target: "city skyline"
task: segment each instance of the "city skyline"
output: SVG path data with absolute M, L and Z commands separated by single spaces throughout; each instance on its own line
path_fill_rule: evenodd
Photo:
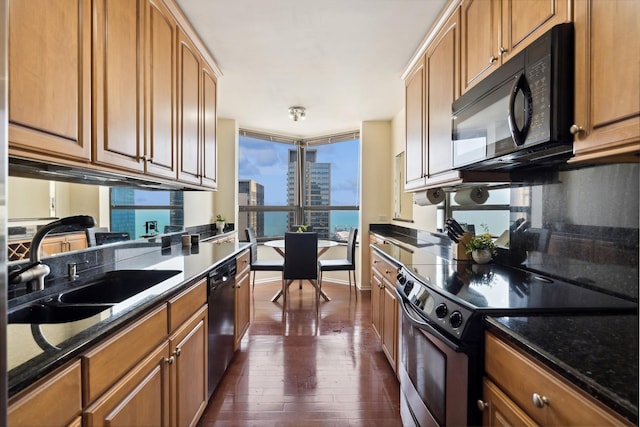
M 241 136 L 238 165 L 240 179 L 252 179 L 262 184 L 265 189 L 265 199 L 264 204 L 268 206 L 287 206 L 287 183 L 285 174 L 288 169 L 288 152 L 293 146 L 289 144 L 279 143 L 253 138 Z M 313 146 L 312 150 L 317 150 L 317 162 L 331 163 L 331 194 L 333 206 L 359 206 L 359 161 L 354 165 L 353 159 L 359 159 L 359 139 L 337 143 Z

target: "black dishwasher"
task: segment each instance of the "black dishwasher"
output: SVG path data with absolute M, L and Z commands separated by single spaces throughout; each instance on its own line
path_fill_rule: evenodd
M 208 397 L 210 398 L 234 355 L 234 331 L 236 259 L 232 259 L 222 263 L 211 271 L 208 276 L 208 285 L 207 289 L 208 301 Z

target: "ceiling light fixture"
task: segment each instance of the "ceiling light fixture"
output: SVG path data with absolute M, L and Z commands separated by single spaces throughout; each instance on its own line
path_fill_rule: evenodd
M 298 106 L 294 106 L 289 108 L 289 117 L 294 121 L 304 120 L 306 116 L 306 109 L 303 107 Z

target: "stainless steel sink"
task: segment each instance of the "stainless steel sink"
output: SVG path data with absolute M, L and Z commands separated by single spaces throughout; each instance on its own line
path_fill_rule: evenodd
M 182 272 L 178 270 L 117 270 L 108 272 L 86 284 L 78 288 L 73 289 L 63 293 L 58 296 L 58 302 L 66 304 L 115 304 L 123 301 L 155 285 Z
M 40 324 L 63 323 L 75 321 L 87 318 L 107 309 L 113 305 L 107 304 L 81 305 L 66 305 L 39 303 L 33 303 L 8 313 L 8 323 L 29 324 Z

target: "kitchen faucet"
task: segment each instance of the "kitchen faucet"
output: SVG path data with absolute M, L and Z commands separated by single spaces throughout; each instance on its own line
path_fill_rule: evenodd
M 39 229 L 33 237 L 30 246 L 30 264 L 24 268 L 9 275 L 10 282 L 17 283 L 32 282 L 30 292 L 44 289 L 44 279 L 50 272 L 50 268 L 48 265 L 41 263 L 40 256 L 41 245 L 44 238 L 52 231 L 56 229 L 63 228 L 67 231 L 95 227 L 95 220 L 92 216 L 84 215 L 78 215 L 63 218 L 48 224 Z

